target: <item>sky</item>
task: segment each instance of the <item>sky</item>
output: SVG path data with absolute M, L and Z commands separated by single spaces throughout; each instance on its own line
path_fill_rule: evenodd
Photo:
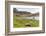
M 19 11 L 25 11 L 33 13 L 35 13 L 39 12 L 39 9 L 41 8 L 15 8 Z

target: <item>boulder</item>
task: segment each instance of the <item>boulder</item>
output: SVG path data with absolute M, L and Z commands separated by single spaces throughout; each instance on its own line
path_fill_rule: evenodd
M 25 26 L 30 27 L 31 27 L 31 23 L 26 23 Z

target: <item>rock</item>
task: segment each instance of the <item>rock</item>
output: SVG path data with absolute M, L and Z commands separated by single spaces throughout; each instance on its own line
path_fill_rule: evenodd
M 30 27 L 32 26 L 30 25 L 32 24 L 28 23 L 26 24 L 25 25 L 25 26 Z

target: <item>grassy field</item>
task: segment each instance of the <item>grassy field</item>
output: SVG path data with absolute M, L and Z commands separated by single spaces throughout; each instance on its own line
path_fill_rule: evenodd
M 23 28 L 28 27 L 30 26 L 26 26 L 27 24 L 32 25 L 30 27 L 38 27 L 39 25 L 39 21 L 34 19 L 23 19 L 19 20 L 21 19 L 15 19 L 18 18 L 14 16 L 13 21 L 14 28 Z

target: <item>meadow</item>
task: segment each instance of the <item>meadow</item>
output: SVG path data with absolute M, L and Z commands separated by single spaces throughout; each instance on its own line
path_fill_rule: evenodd
M 39 25 L 39 20 L 31 19 L 16 19 L 19 17 L 15 16 L 13 18 L 13 24 L 14 28 L 20 28 L 31 27 L 38 27 Z M 20 18 L 21 18 L 21 17 L 20 16 Z M 28 26 L 29 25 L 31 26 Z

